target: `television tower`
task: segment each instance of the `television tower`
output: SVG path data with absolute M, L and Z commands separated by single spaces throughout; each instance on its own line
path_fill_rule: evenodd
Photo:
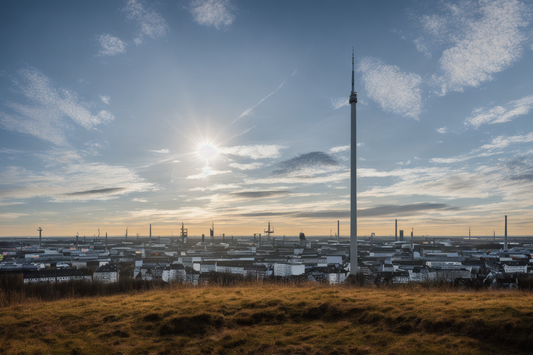
M 357 231 L 357 167 L 356 169 L 357 161 L 357 157 L 356 150 L 357 146 L 356 127 L 356 112 L 357 94 L 354 90 L 354 50 L 352 47 L 352 82 L 350 98 L 349 99 L 349 103 L 351 107 L 351 166 L 350 175 L 351 185 L 350 224 L 350 274 L 356 275 L 358 269 Z

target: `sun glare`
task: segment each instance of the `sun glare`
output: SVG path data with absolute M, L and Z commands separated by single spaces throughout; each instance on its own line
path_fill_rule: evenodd
M 209 143 L 203 143 L 199 148 L 197 152 L 200 158 L 204 160 L 208 161 L 212 159 L 217 155 L 218 151 L 218 149 L 213 145 Z

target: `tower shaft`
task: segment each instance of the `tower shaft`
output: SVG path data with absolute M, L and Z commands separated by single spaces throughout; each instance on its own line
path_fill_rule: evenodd
M 351 108 L 351 167 L 350 174 L 351 186 L 350 221 L 350 273 L 355 275 L 358 270 L 358 259 L 357 236 L 357 159 L 356 111 L 357 94 L 354 90 L 354 53 L 352 48 L 352 88 L 349 100 Z

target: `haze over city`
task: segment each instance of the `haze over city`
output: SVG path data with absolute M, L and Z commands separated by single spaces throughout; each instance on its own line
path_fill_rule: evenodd
M 183 221 L 192 237 L 207 233 L 214 222 L 217 234 L 246 235 L 262 232 L 270 220 L 277 235 L 331 235 L 340 219 L 342 237 L 349 235 L 350 199 L 350 125 L 351 53 L 355 51 L 355 90 L 358 94 L 357 112 L 358 236 L 394 234 L 394 218 L 401 228 L 419 235 L 446 236 L 480 235 L 503 235 L 504 215 L 509 215 L 509 235 L 531 235 L 533 230 L 533 70 L 532 3 L 508 0 L 431 2 L 403 1 L 374 2 L 352 1 L 132 1 L 2 1 L 0 9 L 0 236 L 31 236 L 42 226 L 45 236 L 94 235 L 100 230 L 111 235 L 146 234 L 151 223 L 154 235 L 177 235 Z

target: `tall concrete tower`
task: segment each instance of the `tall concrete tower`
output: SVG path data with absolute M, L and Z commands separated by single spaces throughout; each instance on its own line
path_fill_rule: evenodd
M 352 83 L 351 92 L 349 100 L 349 103 L 351 107 L 351 169 L 350 176 L 351 184 L 350 227 L 350 273 L 355 275 L 358 270 L 357 230 L 357 171 L 356 167 L 357 163 L 357 156 L 356 151 L 357 147 L 356 126 L 356 112 L 357 94 L 354 90 L 354 52 L 352 47 Z

